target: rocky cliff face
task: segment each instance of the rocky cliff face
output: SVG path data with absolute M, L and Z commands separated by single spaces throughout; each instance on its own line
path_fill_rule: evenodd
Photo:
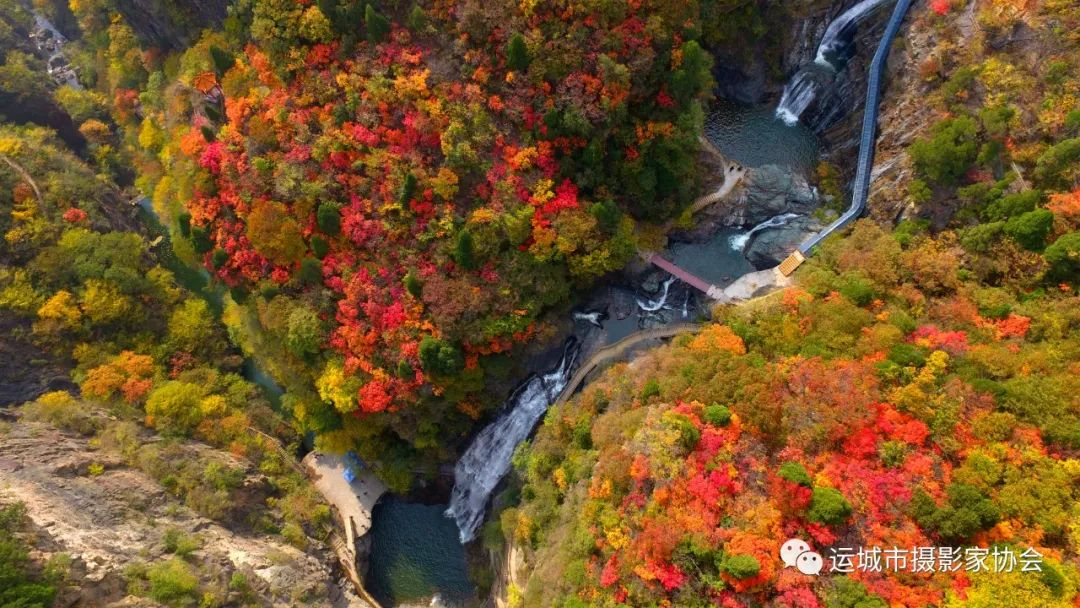
M 914 2 L 908 27 L 891 52 L 888 79 L 878 124 L 878 137 L 868 205 L 870 216 L 881 222 L 896 222 L 912 207 L 906 187 L 915 174 L 906 150 L 914 140 L 924 135 L 931 124 L 938 118 L 924 99 L 930 88 L 919 74 L 920 66 L 933 57 L 941 37 L 974 43 L 976 0 L 969 0 L 963 14 L 960 34 L 949 34 L 934 27 L 923 17 L 929 10 L 925 2 Z
M 31 327 L 28 321 L 13 316 L 5 312 L 0 312 L 0 335 L 5 336 L 0 341 L 0 407 L 21 403 L 35 399 L 47 391 L 75 389 L 75 385 L 70 380 L 70 369 L 66 362 L 60 361 L 34 344 L 30 338 Z
M 742 103 L 755 104 L 778 99 L 785 84 L 800 68 L 814 60 L 818 45 L 830 22 L 860 0 L 770 0 L 760 3 L 770 29 L 751 49 L 745 49 L 745 40 L 741 40 L 731 48 L 716 45 L 709 49 L 715 57 L 714 76 L 717 82 L 717 95 Z M 869 19 L 860 29 L 856 38 L 857 53 L 848 69 L 839 75 L 836 85 L 841 96 L 859 88 L 865 83 L 866 44 L 874 46 L 884 20 L 880 14 Z M 829 113 L 812 107 L 810 113 L 820 112 L 828 119 Z M 852 103 L 844 103 L 843 108 L 849 108 Z
M 226 15 L 227 0 L 114 0 L 116 8 L 124 17 L 141 39 L 149 45 L 168 50 L 175 50 L 183 48 L 193 41 L 202 29 L 220 25 Z
M 358 603 L 333 582 L 337 575 L 327 553 L 319 550 L 303 552 L 285 543 L 281 537 L 255 533 L 240 534 L 195 514 L 145 474 L 125 466 L 120 459 L 95 449 L 86 438 L 61 431 L 42 423 L 17 420 L 0 424 L 0 503 L 23 502 L 38 534 L 37 557 L 45 559 L 60 552 L 71 557 L 70 580 L 57 605 L 95 607 L 108 606 L 157 605 L 145 599 L 129 596 L 130 569 L 170 558 L 165 536 L 167 530 L 185 539 L 198 538 L 198 548 L 186 558 L 205 585 L 221 589 L 229 605 L 238 605 L 246 600 L 260 606 L 347 606 Z M 208 447 L 192 443 L 186 449 L 212 451 Z M 246 581 L 246 589 L 237 589 L 236 574 Z

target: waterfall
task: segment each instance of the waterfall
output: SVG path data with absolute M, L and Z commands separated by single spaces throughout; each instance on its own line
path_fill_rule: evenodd
M 790 126 L 797 124 L 802 114 L 809 106 L 816 97 L 818 84 L 808 71 L 800 70 L 784 88 L 781 99 L 776 111 L 776 116 Z
M 758 224 L 745 233 L 738 234 L 730 237 L 729 242 L 732 249 L 738 251 L 743 251 L 750 240 L 755 234 L 764 230 L 785 225 L 789 221 L 799 216 L 794 213 L 785 213 L 770 218 Z
M 552 370 L 542 375 L 535 375 L 527 380 L 514 391 L 506 402 L 505 410 L 498 418 L 479 433 L 455 467 L 455 483 L 446 515 L 456 521 L 462 543 L 471 541 L 475 536 L 483 520 L 487 504 L 493 490 L 510 468 L 512 456 L 517 446 L 527 438 L 536 424 L 569 381 L 580 351 L 580 345 L 574 337 L 567 340 L 560 363 Z
M 670 285 L 677 279 L 673 276 L 663 282 L 663 289 L 659 300 L 650 300 L 648 304 L 639 299 L 636 299 L 637 304 L 642 311 L 647 312 L 655 312 L 660 310 L 665 306 L 669 291 Z
M 844 61 L 831 62 L 830 57 L 836 57 L 849 42 L 847 39 L 854 28 L 876 8 L 884 4 L 890 0 L 863 0 L 843 13 L 829 24 L 823 37 L 818 46 L 814 63 L 799 70 L 785 87 L 775 113 L 776 117 L 790 126 L 797 124 L 803 114 L 817 96 L 820 84 L 813 74 L 812 68 L 816 66 L 819 71 L 826 71 L 834 74 L 844 67 Z
M 571 317 L 576 321 L 582 321 L 601 329 L 603 326 L 602 322 L 608 318 L 606 311 L 592 311 L 586 312 L 574 311 Z
M 821 42 L 818 47 L 815 62 L 820 65 L 839 69 L 843 66 L 838 66 L 829 61 L 828 56 L 842 50 L 846 43 L 841 39 L 867 15 L 876 8 L 889 0 L 864 0 L 842 14 L 829 24 Z

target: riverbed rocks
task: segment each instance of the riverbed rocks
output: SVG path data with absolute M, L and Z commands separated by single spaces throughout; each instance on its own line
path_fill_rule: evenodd
M 818 196 L 816 190 L 809 184 L 804 176 L 788 168 L 775 165 L 767 165 L 753 170 L 747 180 L 740 202 L 743 210 L 740 224 L 745 226 L 754 225 L 783 213 L 808 214 L 818 206 Z
M 744 255 L 753 266 L 759 270 L 776 266 L 810 236 L 821 230 L 824 225 L 813 216 L 800 216 L 779 227 L 762 230 L 753 236 L 744 250 Z
M 770 218 L 787 213 L 807 216 L 819 206 L 819 196 L 816 190 L 801 173 L 791 168 L 778 165 L 766 165 L 748 169 L 743 182 L 731 197 L 706 208 L 695 215 L 693 228 L 686 230 L 675 230 L 671 235 L 674 241 L 703 242 L 709 240 L 719 230 L 726 227 L 744 227 L 748 229 Z

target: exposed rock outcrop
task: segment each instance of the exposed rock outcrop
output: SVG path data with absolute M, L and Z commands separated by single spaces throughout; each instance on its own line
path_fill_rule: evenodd
M 790 252 L 794 250 L 811 235 L 822 229 L 823 225 L 812 216 L 803 216 L 792 219 L 782 226 L 761 231 L 753 235 L 744 252 L 745 256 L 755 268 L 762 269 L 771 268 L 778 265 Z
M 116 8 L 140 38 L 149 45 L 168 50 L 182 49 L 195 39 L 203 29 L 220 25 L 226 15 L 227 0 L 187 0 L 180 2 L 173 0 L 115 0 Z
M 761 167 L 748 169 L 740 187 L 733 196 L 703 209 L 695 216 L 694 227 L 688 230 L 675 231 L 672 235 L 675 240 L 695 242 L 709 240 L 720 228 L 741 226 L 749 227 L 781 214 L 788 213 L 807 215 L 813 212 L 819 204 L 818 194 L 804 176 L 789 168 L 776 165 L 766 165 Z
M 163 534 L 172 528 L 186 539 L 198 535 L 200 545 L 187 559 L 197 568 L 203 580 L 216 581 L 227 595 L 233 572 L 244 576 L 259 606 L 360 606 L 353 595 L 333 583 L 337 575 L 328 554 L 317 548 L 305 553 L 284 542 L 281 537 L 252 533 L 239 534 L 193 512 L 142 472 L 126 467 L 120 459 L 94 449 L 85 437 L 64 433 L 42 423 L 16 421 L 8 427 L 0 444 L 0 503 L 23 502 L 36 530 L 46 539 L 37 546 L 47 554 L 64 552 L 72 559 L 71 582 L 60 602 L 66 606 L 155 605 L 129 595 L 123 570 L 135 562 L 152 563 L 169 557 Z M 211 450 L 206 446 L 192 445 L 191 449 Z
M 70 381 L 68 365 L 42 350 L 29 339 L 31 329 L 29 321 L 17 318 L 5 313 L 0 313 L 0 335 L 5 336 L 0 341 L 0 407 L 31 401 L 47 391 L 72 389 L 75 385 Z

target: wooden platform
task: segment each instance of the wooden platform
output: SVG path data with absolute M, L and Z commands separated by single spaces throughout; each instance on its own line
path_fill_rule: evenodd
M 796 250 L 789 255 L 777 268 L 783 276 L 790 276 L 806 259 L 800 251 Z

